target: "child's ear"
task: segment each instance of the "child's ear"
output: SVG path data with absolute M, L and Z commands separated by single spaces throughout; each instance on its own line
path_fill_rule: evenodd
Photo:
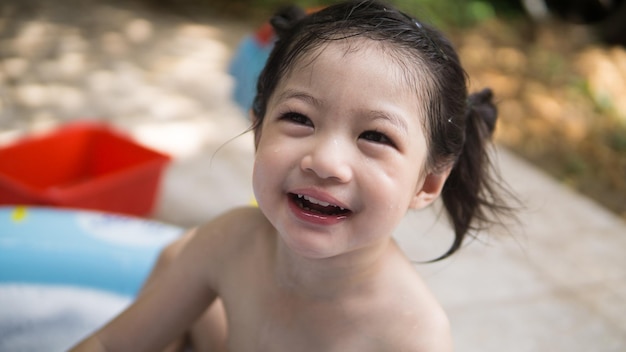
M 410 204 L 410 208 L 417 209 L 422 209 L 433 203 L 439 196 L 451 171 L 451 167 L 450 167 L 438 173 L 428 173 L 421 187 L 414 196 Z

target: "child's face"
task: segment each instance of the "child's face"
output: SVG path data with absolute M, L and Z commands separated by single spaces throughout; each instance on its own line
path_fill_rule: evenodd
M 324 258 L 385 243 L 409 207 L 419 208 L 427 204 L 422 187 L 426 176 L 423 168 L 427 153 L 422 123 L 424 113 L 415 88 L 408 88 L 400 65 L 376 46 L 364 39 L 360 39 L 356 50 L 348 50 L 343 42 L 329 44 L 324 50 L 300 60 L 287 77 L 283 78 L 270 99 L 258 142 L 253 181 L 256 198 L 265 215 L 276 228 L 289 248 L 307 257 Z

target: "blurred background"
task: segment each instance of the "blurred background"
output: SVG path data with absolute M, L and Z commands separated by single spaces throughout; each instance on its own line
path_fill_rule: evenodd
M 189 153 L 207 140 L 208 129 L 198 129 L 184 122 L 196 119 L 208 125 L 207 114 L 222 117 L 218 124 L 229 123 L 245 127 L 246 112 L 223 101 L 232 100 L 235 82 L 227 72 L 233 52 L 244 37 L 257 30 L 284 1 L 220 0 L 65 0 L 52 3 L 36 0 L 13 1 L 1 0 L 0 8 L 0 144 L 25 133 L 48 129 L 64 121 L 82 118 L 103 119 L 125 128 L 154 145 L 166 143 L 178 153 Z M 626 218 L 626 19 L 626 4 L 617 0 L 581 0 L 568 2 L 544 0 L 395 0 L 395 4 L 443 29 L 454 40 L 475 90 L 488 85 L 495 90 L 501 113 L 496 137 L 498 142 L 547 172 L 561 182 L 595 200 L 622 218 Z M 177 131 L 187 128 L 195 130 L 181 141 L 175 138 L 164 141 L 157 130 Z M 297 0 L 303 7 L 315 7 L 333 3 L 327 0 Z M 216 138 L 215 145 L 223 143 L 225 138 Z
M 520 231 L 496 229 L 489 235 L 444 262 L 417 266 L 450 315 L 459 351 L 623 351 L 626 347 L 626 255 L 626 59 L 626 1 L 594 0 L 559 1 L 551 0 L 398 0 L 393 3 L 442 29 L 453 41 L 469 74 L 472 91 L 492 86 L 501 111 L 496 136 L 503 175 L 527 205 L 520 213 Z M 0 0 L 0 149 L 24 137 L 48 133 L 71 121 L 99 121 L 121 130 L 141 144 L 170 156 L 151 218 L 183 227 L 195 226 L 227 208 L 252 203 L 250 179 L 254 151 L 246 108 L 242 106 L 232 65 L 244 43 L 255 44 L 238 69 L 254 69 L 265 53 L 267 37 L 262 29 L 272 12 L 286 1 L 202 0 Z M 450 229 L 436 221 L 442 216 L 435 212 L 411 213 L 400 227 L 397 239 L 412 259 L 427 261 L 449 245 Z M 333 1 L 296 0 L 303 7 L 325 6 Z
M 626 218 L 626 93 L 626 4 L 620 0 L 577 0 L 573 1 L 543 0 L 394 0 L 395 5 L 430 22 L 451 36 L 457 47 L 475 89 L 490 85 L 496 91 L 501 110 L 501 122 L 497 136 L 498 141 L 566 184 L 601 203 L 622 217 Z M 269 17 L 274 9 L 284 4 L 283 0 L 254 1 L 168 0 L 145 0 L 152 4 L 183 13 L 216 12 L 241 18 L 250 18 L 254 24 Z M 303 0 L 296 3 L 312 8 L 333 3 L 329 0 Z

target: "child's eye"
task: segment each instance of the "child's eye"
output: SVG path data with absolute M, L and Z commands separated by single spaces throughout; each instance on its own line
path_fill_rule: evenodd
M 376 131 L 364 131 L 359 137 L 359 138 L 376 143 L 388 145 L 394 147 L 395 147 L 395 143 L 383 133 Z
M 281 116 L 281 120 L 283 120 L 288 121 L 293 123 L 312 127 L 313 125 L 312 121 L 309 118 L 302 114 L 295 112 L 288 112 L 290 113 L 286 113 Z

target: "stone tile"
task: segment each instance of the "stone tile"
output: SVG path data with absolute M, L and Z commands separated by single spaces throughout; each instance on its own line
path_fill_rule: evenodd
M 622 333 L 622 336 L 626 336 L 626 275 L 620 279 L 612 281 L 607 281 L 596 284 L 583 285 L 574 290 L 574 295 L 598 316 L 602 317 L 609 323 Z
M 626 234 L 623 228 L 617 228 L 604 231 L 592 231 L 584 230 L 571 233 L 569 238 L 563 238 L 559 241 L 546 242 L 533 238 L 528 240 L 528 245 L 525 251 L 527 264 L 542 272 L 558 285 L 569 286 L 606 281 L 611 281 L 626 277 L 626 257 L 624 253 L 626 246 Z
M 491 302 L 516 299 L 520 297 L 543 294 L 553 289 L 553 283 L 544 275 L 512 253 L 496 246 L 488 246 L 477 242 L 472 244 L 445 262 L 428 265 L 431 267 L 418 267 L 418 271 L 422 272 L 423 277 L 446 309 L 453 309 L 476 304 L 487 305 Z
M 571 190 L 504 149 L 498 149 L 498 163 L 502 170 L 503 179 L 510 185 L 523 203 L 523 207 L 519 212 L 522 227 L 521 231 L 533 235 L 544 235 L 543 238 L 566 237 L 586 229 L 600 230 L 614 228 L 623 228 L 626 223 L 591 200 Z
M 567 292 L 555 292 L 548 295 L 531 296 L 522 299 L 493 302 L 459 307 L 449 312 L 457 351 L 462 352 L 534 352 L 538 351 L 599 352 L 614 352 L 623 351 L 626 346 L 626 335 L 618 328 Z

